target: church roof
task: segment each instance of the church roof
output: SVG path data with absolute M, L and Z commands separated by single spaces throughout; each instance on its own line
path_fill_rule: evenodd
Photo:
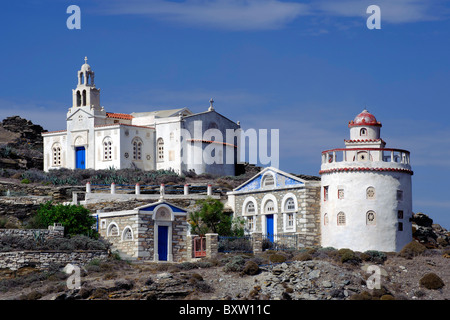
M 177 109 L 157 110 L 156 111 L 144 112 L 135 112 L 131 113 L 131 116 L 136 117 L 142 117 L 153 116 L 156 118 L 164 118 L 169 117 L 176 116 L 181 112 L 187 112 L 188 114 L 192 114 L 192 113 L 189 109 L 185 108 L 179 108 Z
M 109 118 L 121 119 L 126 120 L 130 120 L 134 117 L 132 115 L 128 114 L 118 113 L 114 113 L 106 112 L 106 116 Z
M 286 188 L 291 188 L 300 187 L 304 186 L 306 182 L 311 181 L 320 181 L 320 177 L 300 174 L 291 174 L 278 169 L 273 167 L 267 167 L 245 182 L 239 186 L 233 189 L 231 193 L 240 191 L 245 192 L 266 191 L 272 189 L 265 189 L 262 185 L 262 180 L 263 176 L 267 173 L 274 175 L 276 181 L 274 187 L 275 189 Z
M 366 110 L 363 110 L 362 112 L 357 115 L 354 119 L 354 120 L 349 122 L 349 127 L 356 126 L 361 126 L 365 125 L 374 126 L 380 126 L 381 128 L 381 123 L 377 121 L 377 120 L 373 114 Z

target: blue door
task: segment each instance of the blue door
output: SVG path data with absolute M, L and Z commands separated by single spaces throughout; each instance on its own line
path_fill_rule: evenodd
M 270 215 L 266 215 L 266 229 L 267 239 L 271 242 L 273 242 L 274 238 L 274 215 L 272 214 Z
M 159 261 L 167 261 L 168 259 L 168 226 L 158 226 L 158 253 Z
M 76 155 L 76 168 L 79 169 L 84 169 L 86 168 L 85 163 L 85 147 L 76 147 L 75 151 Z

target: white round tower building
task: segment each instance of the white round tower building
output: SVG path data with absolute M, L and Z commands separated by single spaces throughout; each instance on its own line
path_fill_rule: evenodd
M 410 164 L 410 154 L 407 150 L 385 148 L 385 143 L 380 136 L 381 123 L 377 121 L 374 115 L 365 110 L 349 122 L 350 140 L 345 140 L 345 148 L 322 151 L 321 178 L 321 243 L 322 247 L 347 248 L 357 251 L 375 250 L 387 252 L 398 252 L 408 243 L 412 240 L 412 200 L 411 177 L 413 173 Z

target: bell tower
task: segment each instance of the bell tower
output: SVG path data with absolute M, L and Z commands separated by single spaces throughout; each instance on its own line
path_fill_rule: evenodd
M 73 108 L 82 107 L 90 107 L 87 109 L 100 109 L 100 89 L 96 88 L 94 80 L 95 74 L 92 70 L 89 64 L 87 64 L 87 57 L 84 58 L 85 62 L 77 73 L 78 81 L 76 89 L 73 89 Z

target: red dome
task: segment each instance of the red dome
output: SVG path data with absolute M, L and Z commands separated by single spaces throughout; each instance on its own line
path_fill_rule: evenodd
M 349 122 L 349 127 L 352 126 L 361 126 L 365 125 L 374 126 L 381 126 L 381 123 L 376 120 L 375 116 L 366 110 L 364 110 L 354 118 L 354 120 Z

